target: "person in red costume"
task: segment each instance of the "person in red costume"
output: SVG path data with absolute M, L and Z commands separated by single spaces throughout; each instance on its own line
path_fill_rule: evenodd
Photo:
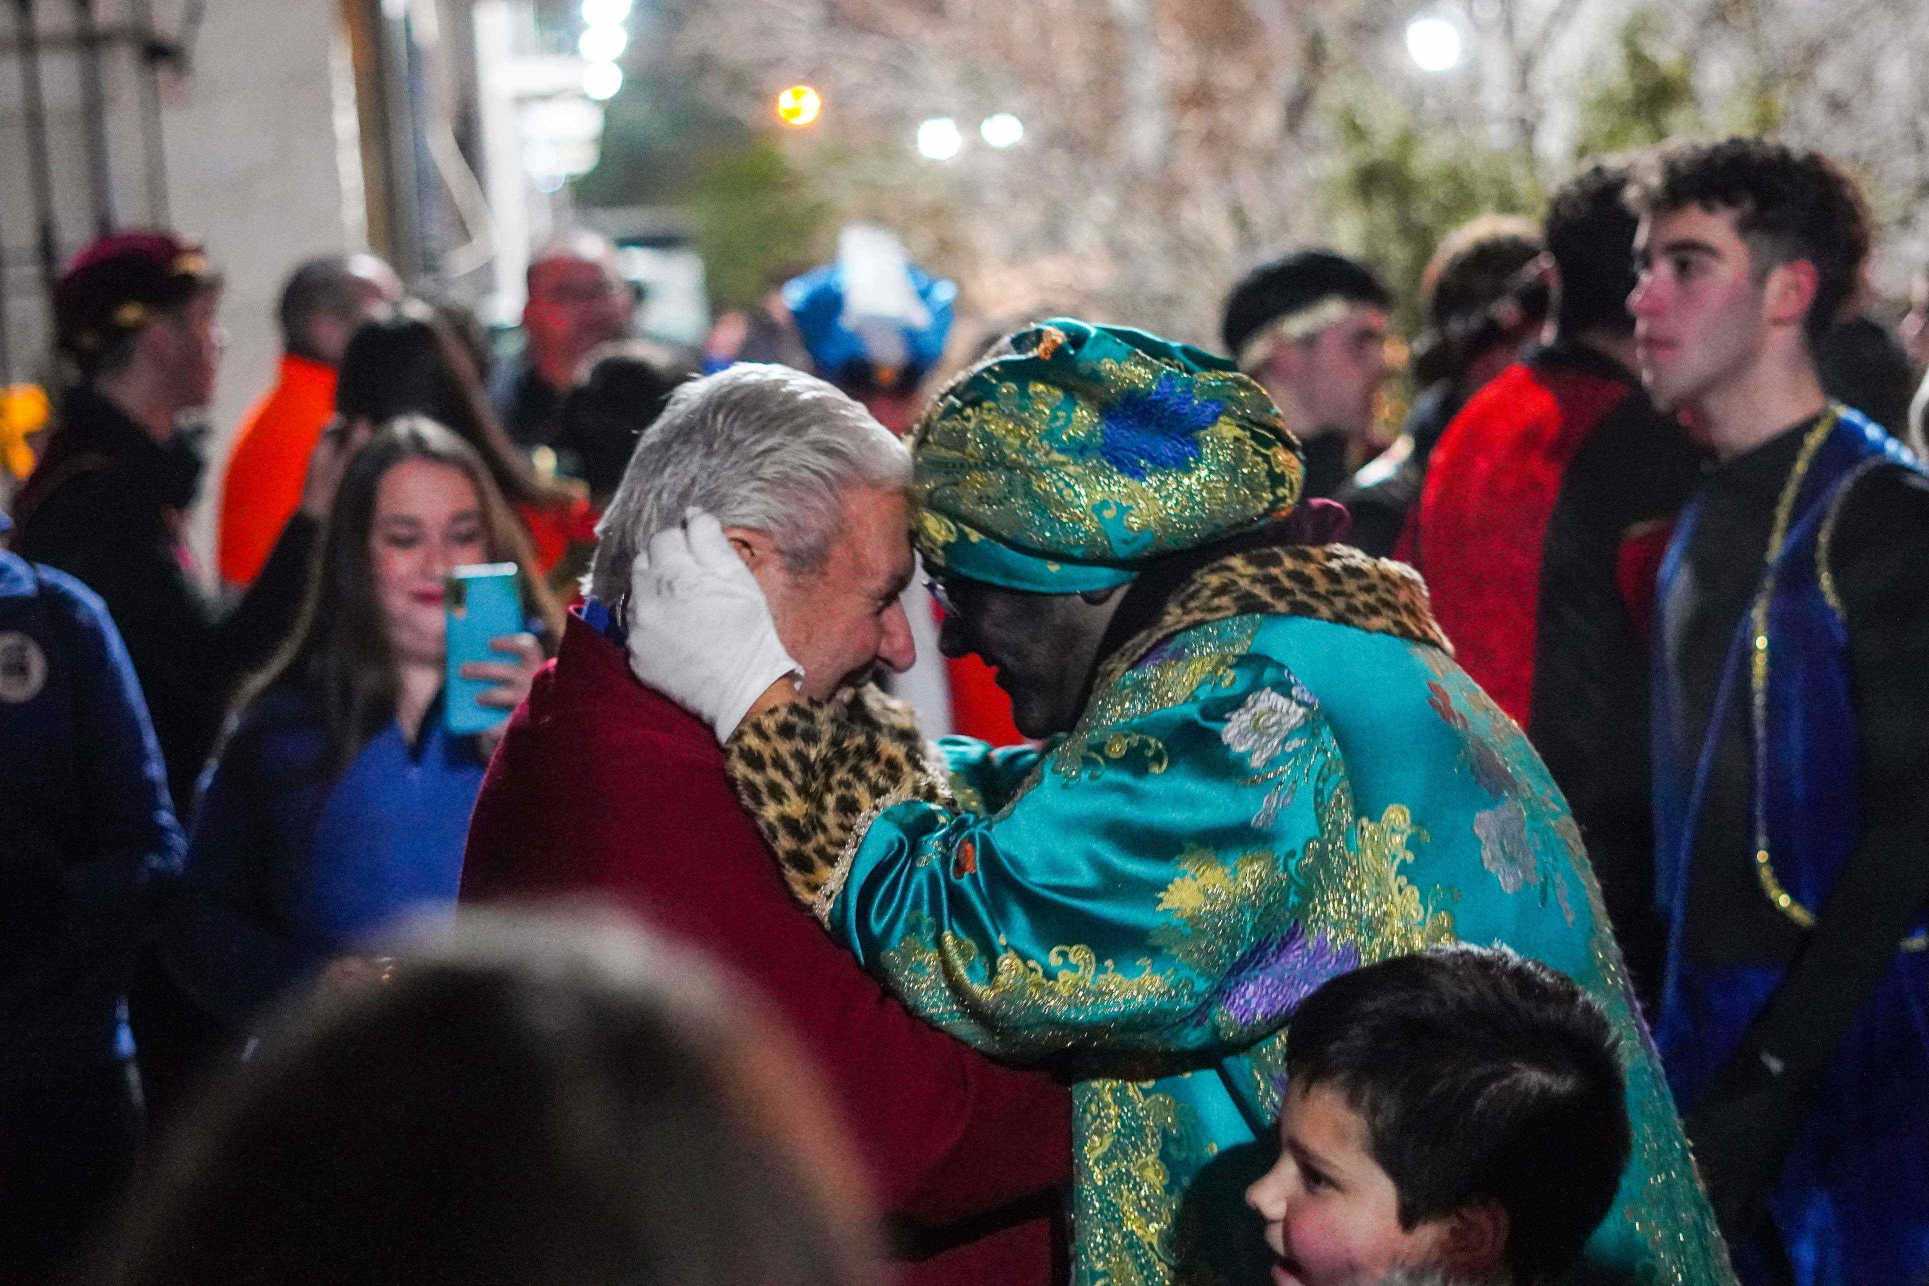
M 1469 674 L 1526 730 L 1571 804 L 1639 993 L 1651 1000 L 1664 944 L 1654 906 L 1648 734 L 1649 628 L 1656 573 L 1672 520 L 1698 479 L 1699 455 L 1672 423 L 1655 411 L 1634 373 L 1633 319 L 1624 302 L 1633 283 L 1634 216 L 1623 203 L 1627 169 L 1599 163 L 1571 180 L 1551 197 L 1544 230 L 1556 300 L 1544 341 L 1478 391 L 1450 423 L 1432 456 L 1418 509 L 1403 538 L 1400 555 L 1423 571 L 1435 612 Z
M 854 689 L 878 667 L 903 671 L 915 653 L 900 594 L 913 576 L 908 531 L 909 452 L 856 403 L 824 382 L 787 368 L 746 363 L 681 387 L 639 445 L 603 521 L 585 605 L 568 620 L 559 654 L 513 719 L 486 776 L 471 824 L 461 892 L 465 903 L 601 896 L 688 940 L 738 970 L 774 1001 L 818 1064 L 899 1237 L 900 1281 L 915 1286 L 955 1283 L 1047 1284 L 1066 1275 L 1056 1226 L 1057 1190 L 1069 1177 L 1069 1102 L 1049 1077 L 1005 1069 L 912 1017 L 792 903 L 773 858 L 731 790 L 716 729 L 635 678 L 625 646 L 631 569 L 649 537 L 695 507 L 714 514 L 771 603 L 782 645 L 724 670 L 755 675 L 753 691 L 722 694 L 715 704 L 731 726 L 774 679 L 801 669 L 800 689 L 819 698 Z M 722 635 L 679 642 L 718 653 L 755 644 Z

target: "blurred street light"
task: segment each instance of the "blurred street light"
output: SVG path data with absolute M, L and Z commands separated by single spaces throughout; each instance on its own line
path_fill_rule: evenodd
M 523 167 L 542 192 L 557 191 L 562 181 L 586 173 L 597 164 L 604 121 L 604 108 L 581 97 L 559 95 L 526 101 L 517 107 L 518 131 L 521 138 Z
M 964 141 L 962 133 L 954 119 L 947 117 L 927 118 L 919 124 L 916 137 L 916 148 L 922 156 L 935 161 L 944 161 L 952 159 L 961 151 Z
M 776 111 L 779 118 L 786 125 L 799 128 L 811 125 L 820 117 L 822 109 L 822 97 L 816 89 L 806 84 L 797 84 L 780 91 L 776 99 Z
M 596 101 L 607 101 L 619 91 L 623 82 L 623 73 L 620 67 L 612 62 L 596 62 L 586 65 L 583 78 L 583 92 L 590 99 Z
M 984 142 L 994 149 L 1007 149 L 1019 143 L 1024 135 L 1024 125 L 1018 117 L 1010 113 L 1000 112 L 985 118 L 981 123 L 979 132 Z
M 584 30 L 578 42 L 579 54 L 590 63 L 613 62 L 620 57 L 626 47 L 629 38 L 627 30 L 618 24 L 593 25 Z
M 1427 72 L 1445 72 L 1458 65 L 1464 52 L 1464 42 L 1460 28 L 1452 19 L 1437 13 L 1419 15 L 1410 21 L 1405 30 L 1405 40 L 1408 52 L 1416 66 Z
M 624 22 L 632 8 L 632 0 L 582 0 L 581 8 L 582 20 L 586 26 L 616 25 Z

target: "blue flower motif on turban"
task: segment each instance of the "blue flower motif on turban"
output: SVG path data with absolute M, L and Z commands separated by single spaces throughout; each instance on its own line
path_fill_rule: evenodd
M 1171 471 L 1191 468 L 1201 456 L 1198 435 L 1213 425 L 1225 411 L 1225 401 L 1201 399 L 1188 387 L 1193 381 L 1175 372 L 1163 373 L 1150 390 L 1127 390 L 1102 410 L 1100 417 L 1100 455 L 1124 476 L 1143 482 L 1152 469 Z
M 1137 330 L 1057 317 L 1019 331 L 941 392 L 913 435 L 915 539 L 928 570 L 1033 593 L 1064 594 L 1117 587 L 1159 559 L 1286 516 L 1297 502 L 1305 470 L 1299 446 L 1266 391 L 1223 358 Z

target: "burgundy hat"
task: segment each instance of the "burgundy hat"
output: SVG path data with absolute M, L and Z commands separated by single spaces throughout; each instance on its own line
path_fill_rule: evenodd
M 159 312 L 183 303 L 201 289 L 220 283 L 202 247 L 163 230 L 138 230 L 108 234 L 91 243 L 76 255 L 54 286 L 53 298 L 58 348 L 83 362 L 115 339 L 141 329 Z

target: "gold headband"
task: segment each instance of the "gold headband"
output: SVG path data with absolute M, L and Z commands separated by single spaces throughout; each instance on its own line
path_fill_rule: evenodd
M 1302 308 L 1281 315 L 1262 327 L 1240 347 L 1236 358 L 1239 371 L 1250 374 L 1263 365 L 1273 344 L 1279 341 L 1296 342 L 1307 339 L 1340 322 L 1361 305 L 1360 301 L 1343 295 L 1331 294 L 1317 299 Z

